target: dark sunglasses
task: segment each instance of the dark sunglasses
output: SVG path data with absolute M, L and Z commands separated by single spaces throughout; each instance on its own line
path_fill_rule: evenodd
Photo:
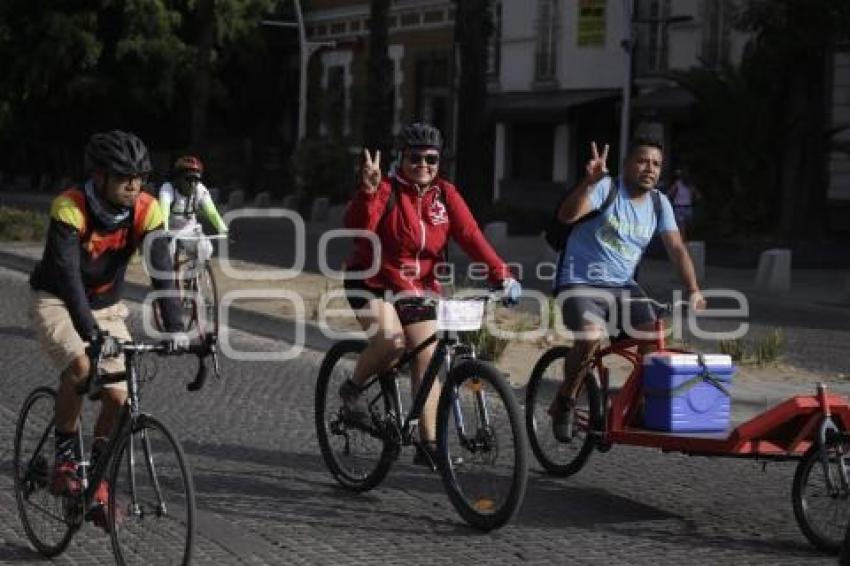
M 408 152 L 407 157 L 408 161 L 412 164 L 418 164 L 424 161 L 428 165 L 438 165 L 440 158 L 439 154 L 430 153 L 412 152 Z

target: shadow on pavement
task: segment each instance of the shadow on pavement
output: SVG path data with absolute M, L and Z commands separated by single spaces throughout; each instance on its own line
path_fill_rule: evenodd
M 45 558 L 25 544 L 6 542 L 0 544 L 0 561 L 4 562 L 13 560 L 16 562 L 28 561 L 29 562 L 40 562 L 46 560 Z

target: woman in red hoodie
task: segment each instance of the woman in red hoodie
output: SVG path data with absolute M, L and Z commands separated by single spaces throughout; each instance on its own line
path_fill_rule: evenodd
M 435 273 L 435 266 L 444 260 L 443 254 L 450 235 L 473 260 L 488 265 L 490 282 L 502 285 L 507 299 L 516 301 L 522 291 L 520 285 L 511 275 L 509 268 L 485 239 L 467 205 L 454 185 L 438 176 L 440 155 L 443 143 L 439 129 L 426 124 L 414 123 L 405 127 L 401 134 L 401 164 L 397 173 L 389 177 L 381 177 L 379 151 L 373 156 L 365 149 L 358 187 L 346 210 L 345 223 L 347 228 L 366 230 L 375 233 L 381 246 L 376 251 L 368 239 L 356 240 L 354 254 L 346 264 L 347 271 L 367 270 L 379 254 L 376 275 L 363 279 L 346 278 L 345 285 L 349 302 L 361 325 L 370 335 L 369 343 L 359 358 L 352 377 L 341 386 L 339 393 L 349 412 L 350 418 L 369 420 L 359 389 L 370 375 L 387 367 L 402 355 L 407 346 L 416 347 L 436 331 L 436 309 L 428 299 L 441 291 Z M 439 397 L 439 382 L 435 382 L 424 408 L 420 421 L 420 434 L 423 447 L 433 453 L 436 449 L 436 410 Z M 432 345 L 418 354 L 413 363 L 412 388 L 414 395 L 436 346 Z M 418 451 L 414 463 L 430 464 L 429 459 Z

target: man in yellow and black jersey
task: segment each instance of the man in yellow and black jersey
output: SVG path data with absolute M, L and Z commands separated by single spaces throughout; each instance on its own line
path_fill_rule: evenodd
M 156 199 L 141 190 L 144 179 L 151 171 L 149 153 L 143 142 L 132 133 L 114 130 L 93 135 L 86 146 L 85 159 L 90 178 L 80 186 L 74 186 L 61 193 L 52 203 L 46 244 L 43 256 L 31 275 L 32 298 L 30 315 L 35 332 L 52 362 L 61 373 L 55 408 L 55 434 L 56 454 L 51 489 L 56 495 L 80 489 L 75 460 L 77 427 L 83 400 L 75 389 L 89 374 L 90 360 L 86 352 L 87 342 L 103 340 L 103 372 L 114 375 L 124 373 L 123 360 L 116 341 L 131 339 L 125 321 L 128 309 L 120 302 L 126 269 L 131 257 L 149 234 L 163 227 L 163 215 Z M 119 381 L 106 386 L 101 395 L 101 411 L 96 423 L 92 459 L 96 459 L 102 451 L 126 399 L 126 382 Z M 173 297 L 162 301 L 165 330 L 171 333 L 172 347 L 188 347 L 188 337 L 183 333 L 180 303 Z M 154 238 L 150 250 L 150 261 L 153 268 L 162 272 L 172 272 L 172 263 L 166 238 Z M 105 526 L 105 505 L 108 498 L 108 486 L 102 481 L 94 498 L 100 505 L 90 517 Z M 151 279 L 157 290 L 174 290 L 174 281 Z

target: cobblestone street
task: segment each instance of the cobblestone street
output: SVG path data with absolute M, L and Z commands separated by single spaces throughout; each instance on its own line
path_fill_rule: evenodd
M 534 462 L 524 505 L 514 522 L 499 531 L 482 535 L 464 525 L 445 496 L 439 476 L 410 465 L 412 452 L 404 452 L 383 485 L 368 494 L 354 495 L 339 489 L 323 466 L 313 426 L 313 386 L 321 354 L 309 350 L 296 361 L 281 363 L 223 361 L 224 381 L 211 381 L 201 393 L 189 394 L 184 386 L 194 373 L 194 359 L 158 359 L 158 376 L 142 390 L 143 407 L 164 419 L 183 443 L 192 467 L 200 519 L 195 558 L 198 564 L 244 563 L 249 564 L 483 564 L 548 563 L 573 564 L 831 564 L 835 560 L 814 551 L 796 528 L 789 497 L 795 464 L 770 464 L 765 469 L 753 462 L 664 455 L 655 451 L 617 447 L 608 454 L 594 454 L 584 471 L 569 480 L 546 478 Z M 15 419 L 22 400 L 33 387 L 55 381 L 31 335 L 26 317 L 27 289 L 23 273 L 0 270 L 0 284 L 6 289 L 0 301 L 0 363 L 3 369 L 0 416 L 0 562 L 39 562 L 40 558 L 29 546 L 18 519 L 12 490 L 11 463 Z M 111 562 L 108 537 L 87 524 L 56 564 Z M 253 351 L 284 349 L 286 344 L 240 332 L 238 344 Z

